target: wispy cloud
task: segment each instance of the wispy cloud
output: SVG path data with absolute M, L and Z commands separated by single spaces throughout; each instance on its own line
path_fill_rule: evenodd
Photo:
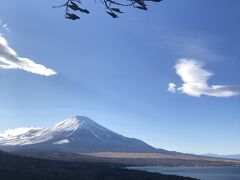
M 11 32 L 11 28 L 5 23 L 4 24 L 0 18 L 0 27 L 4 29 L 6 31 Z
M 190 37 L 186 37 L 177 36 L 169 38 L 167 42 L 168 46 L 174 50 L 178 56 L 185 57 L 190 57 L 203 59 L 207 61 L 211 61 L 220 60 L 224 59 L 224 56 L 214 50 L 212 46 L 211 48 L 211 43 L 205 40 L 206 39 L 212 39 L 209 37 L 205 37 L 203 36 L 202 38 Z
M 213 61 L 224 60 L 225 56 L 218 49 L 219 44 L 224 43 L 224 37 L 219 37 L 214 34 L 206 34 L 202 32 L 194 32 L 186 30 L 177 30 L 173 28 L 168 28 L 160 27 L 156 25 L 152 25 L 149 27 L 144 26 L 146 25 L 142 25 L 137 29 L 140 29 L 139 36 L 144 39 L 144 43 L 152 48 L 156 48 L 164 53 L 169 53 L 178 57 L 190 57 L 198 59 L 202 59 L 205 61 Z
M 176 84 L 172 83 L 169 83 L 168 87 L 168 91 L 174 93 L 176 92 Z
M 5 69 L 20 69 L 33 73 L 46 76 L 51 76 L 57 74 L 56 71 L 53 70 L 48 68 L 43 65 L 35 63 L 33 60 L 27 58 L 19 57 L 17 53 L 11 48 L 9 46 L 6 40 L 3 36 L 0 35 L 0 62 L 3 64 L 0 64 L 0 68 Z
M 1 133 L 0 134 L 0 139 L 3 138 L 8 138 L 20 135 L 25 133 L 31 130 L 38 130 L 42 128 L 37 128 L 29 127 L 31 128 L 25 127 L 19 127 L 21 128 L 9 129 Z
M 219 97 L 229 97 L 238 95 L 240 93 L 239 90 L 235 90 L 237 89 L 232 86 L 220 85 L 210 85 L 209 86 L 208 81 L 213 74 L 213 73 L 205 69 L 204 68 L 204 64 L 196 60 L 192 59 L 180 59 L 176 65 L 175 66 L 176 71 L 177 75 L 179 75 L 183 82 L 182 86 L 178 88 L 175 87 L 177 86 L 173 83 L 169 83 L 168 91 L 174 93 L 178 91 L 186 94 L 192 96 L 199 97 L 202 95 L 212 96 Z

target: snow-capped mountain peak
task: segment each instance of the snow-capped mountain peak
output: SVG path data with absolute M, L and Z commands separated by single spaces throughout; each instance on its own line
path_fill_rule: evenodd
M 82 122 L 80 118 L 78 117 L 80 116 L 75 116 L 70 118 L 69 118 L 65 120 L 55 124 L 52 128 L 53 131 L 62 131 L 60 130 L 67 131 L 74 131 L 78 129 L 79 128 L 80 128 Z
M 114 133 L 106 128 L 103 127 L 87 117 L 83 116 L 74 116 L 69 118 L 68 118 L 56 124 L 49 128 L 40 128 L 36 129 L 32 128 L 30 129 L 24 133 L 14 135 L 5 137 L 2 136 L 0 139 L 0 145 L 26 145 L 42 143 L 50 140 L 54 141 L 58 141 L 62 139 L 66 139 L 66 137 L 72 136 L 75 134 L 84 132 L 88 132 L 94 136 L 98 138 L 109 136 L 112 136 L 109 134 Z M 75 137 L 72 139 L 79 139 L 79 137 Z
M 51 129 L 51 130 L 55 132 L 59 131 L 72 132 L 82 129 L 88 130 L 91 131 L 111 131 L 98 124 L 89 118 L 84 116 L 74 116 L 55 124 Z
M 104 127 L 87 117 L 81 116 L 73 116 L 52 126 L 48 128 L 36 129 L 32 129 L 26 132 L 19 135 L 4 138 L 0 138 L 0 149 L 8 150 L 29 149 L 45 149 L 49 150 L 51 149 L 69 152 L 86 152 L 93 151 L 97 152 L 102 151 L 139 152 L 154 152 L 158 151 L 158 150 L 139 140 L 133 138 L 129 138 L 121 135 L 110 130 Z

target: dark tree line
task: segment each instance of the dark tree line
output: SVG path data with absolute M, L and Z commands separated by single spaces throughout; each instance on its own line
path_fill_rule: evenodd
M 148 10 L 146 2 L 159 2 L 163 0 L 99 0 L 100 3 L 104 6 L 105 10 L 105 12 L 114 18 L 118 18 L 118 15 L 124 12 L 120 9 L 123 7 L 129 7 L 136 8 L 142 10 Z M 80 19 L 79 13 L 84 13 L 88 14 L 91 12 L 87 9 L 82 7 L 82 5 L 81 0 L 66 0 L 66 1 L 64 4 L 56 6 L 53 7 L 56 8 L 64 8 L 65 10 L 65 17 L 68 19 L 75 20 Z M 98 0 L 94 0 L 96 1 Z
M 29 158 L 6 153 L 0 151 L 0 180 L 190 180 L 193 178 L 186 178 L 177 176 L 169 175 L 164 175 L 156 173 L 150 173 L 141 171 L 129 170 L 120 167 L 124 166 L 119 164 L 113 163 L 95 162 L 65 161 L 61 161 L 42 159 Z

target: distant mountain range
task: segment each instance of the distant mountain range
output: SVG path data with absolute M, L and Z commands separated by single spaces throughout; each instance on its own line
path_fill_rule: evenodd
M 240 154 L 230 155 L 222 155 L 216 154 L 208 153 L 206 154 L 202 154 L 202 156 L 212 157 L 219 158 L 220 158 L 235 159 L 240 160 Z
M 127 152 L 158 153 L 169 153 L 171 152 L 161 149 L 157 149 L 140 140 L 133 138 L 129 138 L 114 132 L 100 125 L 87 117 L 81 116 L 74 116 L 56 124 L 49 128 L 35 129 L 31 129 L 24 133 L 0 138 L 0 149 L 7 151 L 37 150 L 52 150 L 59 151 L 76 153 L 83 152 Z

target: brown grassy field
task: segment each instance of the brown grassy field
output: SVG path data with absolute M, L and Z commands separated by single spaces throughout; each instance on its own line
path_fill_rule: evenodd
M 143 162 L 144 160 L 149 163 L 149 162 L 153 162 L 153 164 L 155 164 L 159 162 L 160 164 L 168 161 L 171 162 L 175 162 L 173 161 L 179 162 L 183 162 L 183 166 L 185 161 L 186 162 L 191 162 L 191 164 L 195 164 L 204 165 L 240 165 L 240 160 L 225 159 L 221 158 L 217 158 L 202 156 L 189 154 L 177 153 L 170 154 L 156 153 L 135 153 L 115 152 L 97 152 L 95 153 L 82 153 L 82 155 L 85 155 L 98 158 L 111 159 L 120 160 L 118 161 L 125 160 L 129 160 L 129 162 L 135 162 L 139 161 Z

